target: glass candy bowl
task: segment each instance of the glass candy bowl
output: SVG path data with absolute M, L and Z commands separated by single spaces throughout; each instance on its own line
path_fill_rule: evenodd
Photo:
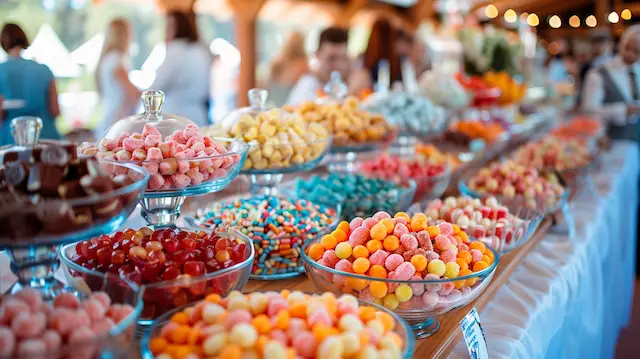
M 377 311 L 387 313 L 393 320 L 393 331 L 402 339 L 404 346 L 402 349 L 402 355 L 401 359 L 412 359 L 415 349 L 415 339 L 411 332 L 411 327 L 395 313 L 381 306 L 363 301 L 359 300 L 359 305 L 372 307 Z M 190 308 L 195 308 L 192 304 L 165 314 L 156 320 L 153 325 L 146 330 L 141 341 L 141 349 L 142 359 L 149 359 L 158 358 L 161 356 L 154 356 L 150 348 L 150 343 L 152 339 L 163 335 L 163 329 L 170 321 L 175 314 Z M 197 355 L 193 358 L 203 358 Z M 255 292 L 261 294 L 269 294 L 267 293 Z
M 0 150 L 0 248 L 6 249 L 11 263 L 10 267 L 18 279 L 9 292 L 15 293 L 25 287 L 40 289 L 46 300 L 54 296 L 64 287 L 53 276 L 59 265 L 56 253 L 56 246 L 88 238 L 117 228 L 123 223 L 135 207 L 149 179 L 148 173 L 143 168 L 128 164 L 116 164 L 122 171 L 135 173 L 134 179 L 123 176 L 110 176 L 103 168 L 104 163 L 92 157 L 77 157 L 73 143 L 61 141 L 37 141 L 42 124 L 41 119 L 32 117 L 12 119 L 11 130 L 17 145 Z
M 186 197 L 220 191 L 226 187 L 238 174 L 246 158 L 248 147 L 244 142 L 226 138 L 214 138 L 203 135 L 203 131 L 191 121 L 185 118 L 160 113 L 165 94 L 159 91 L 146 91 L 142 96 L 145 113 L 128 117 L 117 122 L 109 128 L 101 140 L 96 144 L 84 143 L 78 150 L 80 154 L 94 154 L 106 162 L 135 164 L 144 167 L 151 175 L 141 203 L 143 216 L 148 223 L 155 225 L 172 225 L 180 215 L 182 205 Z M 136 174 L 124 172 L 119 167 L 106 167 L 113 174 L 126 174 L 132 177 Z
M 306 243 L 301 254 L 308 275 L 320 291 L 329 291 L 336 294 L 349 293 L 366 302 L 384 305 L 410 324 L 417 339 L 421 339 L 431 336 L 439 329 L 440 324 L 436 317 L 466 305 L 479 296 L 488 286 L 494 274 L 499 261 L 499 254 L 488 246 L 486 250 L 491 251 L 494 257 L 492 264 L 485 269 L 466 275 L 451 279 L 446 278 L 434 280 L 398 280 L 374 277 L 368 275 L 345 272 L 318 263 L 309 256 L 309 250 L 314 244 L 318 244 L 321 240 L 314 240 Z M 409 298 L 400 303 L 394 292 L 399 288 L 407 293 Z M 383 288 L 385 295 L 377 298 L 370 292 L 372 287 Z M 455 294 L 442 295 L 444 291 Z
M 154 231 L 149 228 L 143 228 L 137 231 L 131 230 L 118 232 L 111 236 L 104 235 L 87 241 L 62 247 L 60 255 L 64 264 L 65 274 L 71 278 L 87 278 L 104 276 L 112 272 L 144 286 L 145 294 L 143 298 L 144 306 L 139 323 L 147 326 L 158 316 L 170 310 L 201 299 L 212 292 L 223 296 L 233 290 L 241 290 L 247 282 L 254 258 L 254 250 L 251 242 L 247 237 L 236 231 L 220 232 L 198 229 L 181 229 L 177 236 L 174 229 L 161 229 Z M 116 263 L 116 251 L 112 248 L 119 248 L 122 253 Z M 100 248 L 106 248 L 106 255 L 102 257 Z M 94 255 L 96 259 L 86 260 Z M 141 248 L 144 253 L 138 253 Z M 93 288 L 91 282 L 88 287 Z M 139 245 L 134 245 L 137 240 Z
M 278 108 L 271 108 L 266 105 L 268 93 L 263 89 L 251 89 L 248 94 L 250 106 L 232 112 L 219 123 L 209 128 L 206 132 L 213 136 L 220 136 L 234 138 L 244 141 L 249 145 L 248 157 L 243 166 L 241 173 L 248 176 L 251 184 L 251 192 L 255 194 L 276 194 L 278 185 L 284 174 L 311 170 L 316 167 L 331 148 L 332 137 L 327 129 L 320 124 L 312 123 L 307 123 L 299 116 Z
M 425 213 L 429 219 L 435 223 L 443 220 L 456 224 L 472 237 L 483 242 L 495 249 L 502 255 L 525 244 L 536 231 L 544 216 L 542 212 L 514 203 L 502 204 L 494 197 L 486 197 L 482 199 L 465 196 L 449 197 L 443 200 L 438 199 L 429 201 L 425 204 L 414 204 L 409 210 L 409 214 L 420 213 Z
M 131 356 L 130 350 L 133 346 L 136 322 L 142 308 L 142 297 L 144 290 L 132 283 L 111 275 L 87 277 L 87 282 L 80 280 L 70 280 L 68 286 L 58 292 L 52 298 L 43 298 L 40 292 L 27 288 L 13 294 L 0 297 L 0 312 L 6 313 L 10 306 L 15 310 L 16 306 L 37 303 L 38 307 L 19 312 L 3 327 L 2 348 L 3 358 L 80 359 L 109 358 L 122 358 Z M 26 331 L 31 333 L 27 340 L 22 333 Z M 91 281 L 93 288 L 86 286 Z

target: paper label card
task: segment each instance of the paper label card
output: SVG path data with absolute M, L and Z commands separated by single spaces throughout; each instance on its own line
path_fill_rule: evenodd
M 484 335 L 484 332 L 480 323 L 479 316 L 475 307 L 461 320 L 460 324 L 461 330 L 471 359 L 489 359 L 486 343 L 486 339 Z

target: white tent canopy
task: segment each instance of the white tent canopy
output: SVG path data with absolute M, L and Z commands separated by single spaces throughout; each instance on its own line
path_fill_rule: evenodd
M 93 72 L 97 65 L 102 47 L 105 39 L 104 34 L 98 33 L 91 38 L 71 53 L 71 56 L 74 62 L 85 66 L 88 72 Z
M 49 24 L 43 24 L 40 28 L 36 36 L 30 46 L 24 51 L 23 55 L 25 58 L 32 59 L 48 66 L 56 77 L 78 77 L 81 73 L 81 68 L 73 59 L 71 55 L 53 29 Z

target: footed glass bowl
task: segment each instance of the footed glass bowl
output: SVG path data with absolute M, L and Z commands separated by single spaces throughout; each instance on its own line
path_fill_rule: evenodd
M 286 230 L 278 226 L 273 226 L 283 209 L 269 205 L 268 209 L 264 209 L 266 198 L 270 202 L 273 196 L 261 196 L 242 199 L 238 201 L 215 205 L 205 209 L 200 209 L 192 216 L 185 217 L 185 221 L 189 226 L 222 230 L 226 230 L 231 227 L 244 233 L 251 241 L 255 250 L 255 257 L 250 278 L 257 280 L 277 280 L 295 277 L 304 273 L 304 268 L 299 253 L 304 243 L 314 239 L 318 240 L 335 229 L 342 217 L 342 205 L 333 203 L 329 204 L 313 202 L 320 216 L 326 216 L 326 226 L 319 228 L 307 223 L 297 224 Z M 222 207 L 229 206 L 243 206 L 240 201 L 245 202 L 246 206 L 254 209 L 246 212 L 247 218 L 261 218 L 260 222 L 243 221 L 223 222 L 221 218 L 231 218 L 235 216 Z M 292 203 L 299 200 L 293 198 L 280 196 L 280 201 Z M 298 220 L 302 218 L 305 208 L 300 208 Z M 298 225 L 304 225 L 304 228 L 295 229 Z
M 121 187 L 99 194 L 65 200 L 60 199 L 52 200 L 45 200 L 35 205 L 20 202 L 21 198 L 16 197 L 3 199 L 8 201 L 2 205 L 7 216 L 2 229 L 0 229 L 0 248 L 28 248 L 38 246 L 52 246 L 82 240 L 118 228 L 126 219 L 134 209 L 149 179 L 149 175 L 143 168 L 130 164 L 111 164 L 100 162 L 103 167 L 112 166 L 120 171 L 132 174 L 123 182 Z
M 373 307 L 378 311 L 384 312 L 390 315 L 393 319 L 395 323 L 393 330 L 403 339 L 404 345 L 402 353 L 402 359 L 412 359 L 415 349 L 415 339 L 411 332 L 411 327 L 395 313 L 379 305 L 365 301 L 359 300 L 360 304 Z M 151 359 L 155 358 L 149 347 L 149 344 L 152 338 L 159 336 L 164 325 L 168 323 L 174 314 L 194 305 L 196 304 L 191 304 L 171 311 L 156 319 L 152 325 L 146 329 L 141 341 L 141 351 L 142 359 Z
M 143 299 L 144 305 L 139 323 L 141 325 L 149 325 L 155 318 L 172 309 L 203 299 L 206 295 L 214 293 L 224 295 L 233 290 L 241 290 L 248 280 L 255 253 L 250 241 L 247 237 L 236 231 L 214 233 L 222 238 L 236 239 L 245 244 L 245 259 L 241 262 L 226 268 L 195 277 L 184 274 L 179 275 L 176 279 L 150 283 L 144 285 L 145 291 Z M 94 288 L 96 283 L 88 281 L 92 278 L 99 278 L 110 274 L 89 269 L 76 263 L 72 260 L 76 254 L 76 244 L 70 244 L 62 247 L 60 251 L 65 275 L 72 280 L 85 278 L 88 283 L 89 288 Z M 146 263 L 135 263 L 135 267 L 144 272 Z M 200 229 L 186 229 L 192 231 L 200 231 Z
M 383 304 L 391 308 L 400 317 L 408 322 L 413 330 L 416 338 L 421 339 L 431 336 L 439 329 L 439 322 L 436 317 L 466 305 L 478 297 L 488 286 L 494 274 L 499 262 L 499 255 L 492 247 L 487 247 L 493 254 L 495 261 L 487 268 L 469 275 L 451 279 L 403 281 L 344 272 L 330 268 L 318 263 L 308 256 L 307 251 L 314 244 L 319 243 L 318 239 L 305 244 L 301 253 L 307 274 L 320 291 L 327 291 L 338 294 L 349 293 L 368 303 Z M 371 284 L 387 287 L 387 293 L 391 293 L 400 285 L 405 284 L 410 286 L 412 294 L 408 300 L 400 303 L 374 297 L 369 289 Z
M 96 332 L 97 326 L 92 328 L 95 336 L 90 339 L 68 343 L 64 339 L 59 349 L 49 350 L 44 356 L 34 355 L 21 357 L 49 359 L 71 359 L 118 358 L 131 356 L 130 350 L 133 345 L 135 332 L 136 322 L 142 310 L 142 295 L 145 290 L 130 282 L 110 274 L 106 276 L 88 276 L 81 280 L 73 279 L 68 282 L 68 286 L 57 292 L 53 297 L 43 298 L 45 303 L 53 306 L 59 296 L 65 295 L 66 299 L 59 302 L 63 303 L 70 298 L 69 294 L 82 301 L 88 299 L 94 292 L 99 291 L 107 294 L 110 300 L 110 308 L 105 314 L 114 324 L 111 328 Z M 118 306 L 129 305 L 128 311 L 117 314 Z M 55 326 L 56 317 L 47 314 L 47 319 L 51 325 Z M 20 291 L 13 294 L 19 297 L 24 294 Z M 93 283 L 92 288 L 88 287 L 87 282 Z M 18 357 L 14 352 L 14 356 L 10 355 L 7 358 Z M 34 293 L 30 288 L 24 291 L 31 291 L 30 296 Z M 60 321 L 65 321 L 67 317 L 61 317 Z M 74 318 L 68 317 L 70 321 L 78 318 L 74 316 Z M 3 299 L 10 298 L 6 295 Z M 69 313 L 73 316 L 77 313 Z
M 511 208 L 528 208 L 540 212 L 544 216 L 555 213 L 561 210 L 568 200 L 569 192 L 566 188 L 557 201 L 551 203 L 539 197 L 532 198 L 528 199 L 523 196 L 519 195 L 512 197 L 508 197 L 484 193 L 475 191 L 470 188 L 465 180 L 460 180 L 458 184 L 459 191 L 463 194 L 476 198 L 485 198 L 491 196 L 496 197 L 498 202 Z

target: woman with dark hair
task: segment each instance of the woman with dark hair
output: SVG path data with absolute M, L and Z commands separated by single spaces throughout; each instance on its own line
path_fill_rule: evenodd
M 169 12 L 167 16 L 166 31 L 166 51 L 165 60 L 157 70 L 155 80 L 150 88 L 165 92 L 165 102 L 163 108 L 163 112 L 187 117 L 200 126 L 208 125 L 208 106 L 210 95 L 210 75 L 212 60 L 212 56 L 207 47 L 200 43 L 196 27 L 194 15 L 180 12 Z
M 411 49 L 413 44 L 413 40 L 411 36 L 404 32 L 396 29 L 385 19 L 379 19 L 373 25 L 366 50 L 363 56 L 363 65 L 369 72 L 375 84 L 378 80 L 379 70 L 382 60 L 387 61 L 389 65 L 390 75 L 390 85 L 398 81 L 402 81 L 402 76 L 401 65 L 402 61 L 410 55 Z
M 16 100 L 20 105 L 2 112 L 2 106 L 0 106 L 0 145 L 11 144 L 13 140 L 10 133 L 10 123 L 13 118 L 24 116 L 33 116 L 41 118 L 43 125 L 40 134 L 40 138 L 59 139 L 60 135 L 55 126 L 55 119 L 60 113 L 58 102 L 58 95 L 54 75 L 47 66 L 21 57 L 22 50 L 29 46 L 29 42 L 24 32 L 18 25 L 9 23 L 4 26 L 0 33 L 0 44 L 8 56 L 8 60 L 0 65 L 0 99 L 7 100 Z M 0 100 L 0 105 L 4 102 Z

